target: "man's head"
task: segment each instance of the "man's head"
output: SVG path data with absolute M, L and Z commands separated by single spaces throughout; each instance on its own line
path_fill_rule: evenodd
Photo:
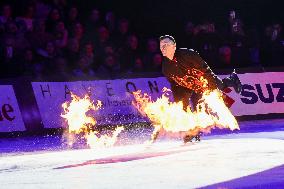
M 172 36 L 168 35 L 164 35 L 159 38 L 160 42 L 160 49 L 163 55 L 164 56 L 170 59 L 171 60 L 173 59 L 176 48 L 176 44 L 175 40 Z

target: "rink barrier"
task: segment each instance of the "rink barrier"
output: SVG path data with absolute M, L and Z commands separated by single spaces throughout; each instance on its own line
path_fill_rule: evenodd
M 103 103 L 103 108 L 92 115 L 97 119 L 99 125 L 125 124 L 143 122 L 147 123 L 149 121 L 140 115 L 131 103 L 133 99 L 132 92 L 136 90 L 140 90 L 149 94 L 155 99 L 161 96 L 163 87 L 169 87 L 169 84 L 164 77 L 154 77 L 150 76 L 149 78 L 137 78 L 104 80 L 76 81 L 62 81 L 58 82 L 42 81 L 33 82 L 29 78 L 3 82 L 5 84 L 9 83 L 13 86 L 15 95 L 13 109 L 17 118 L 17 124 L 13 127 L 14 122 L 5 120 L 5 124 L 0 118 L 0 132 L 26 131 L 32 133 L 40 133 L 46 129 L 61 129 L 66 127 L 66 122 L 59 116 L 62 112 L 61 104 L 71 99 L 70 91 L 82 97 L 86 94 L 90 94 L 92 101 L 101 100 Z M 244 85 L 244 89 L 241 94 L 236 94 L 232 88 L 225 91 L 226 98 L 229 102 L 231 111 L 239 119 L 283 118 L 284 106 L 283 107 L 284 97 L 284 72 L 264 72 L 262 73 L 247 73 L 239 74 L 240 79 Z M 5 95 L 6 101 L 1 99 L 3 95 L 0 98 L 1 102 L 0 106 L 6 103 L 8 98 Z M 0 88 L 1 94 L 5 94 L 6 89 Z M 222 78 L 228 75 L 218 75 Z M 11 111 L 5 105 L 5 110 Z M 12 92 L 9 98 L 12 99 Z

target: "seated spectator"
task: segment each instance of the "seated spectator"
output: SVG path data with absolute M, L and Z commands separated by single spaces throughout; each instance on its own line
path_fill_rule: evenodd
M 34 51 L 32 49 L 28 48 L 27 48 L 24 53 L 23 56 L 22 60 L 23 60 L 22 64 L 23 70 L 22 74 L 25 75 L 29 76 L 33 76 L 37 75 L 35 73 L 35 65 L 37 64 L 37 60 L 36 60 Z
M 115 32 L 113 37 L 114 43 L 118 49 L 119 50 L 124 47 L 125 43 L 127 42 L 127 38 L 129 35 L 129 21 L 127 19 L 123 18 L 124 19 L 120 19 L 118 23 L 118 27 L 116 31 Z
M 84 57 L 85 59 L 86 62 L 87 60 L 87 64 L 93 69 L 95 66 L 95 60 L 94 47 L 92 43 L 90 42 L 87 43 L 83 46 L 82 51 L 80 57 Z
M 132 66 L 133 65 L 134 65 L 136 61 L 138 61 L 142 60 L 141 55 L 138 49 L 138 40 L 136 36 L 137 35 L 130 35 L 127 40 L 127 44 L 126 45 L 122 50 L 120 53 L 121 71 L 126 72 L 130 71 Z
M 46 20 L 48 16 L 51 9 L 51 4 L 50 4 L 45 0 L 38 0 L 34 2 L 35 6 L 34 5 L 35 9 L 35 16 L 34 16 L 35 18 L 40 20 L 43 19 L 41 20 Z
M 24 33 L 23 33 L 20 31 L 19 31 L 18 27 L 15 22 L 11 21 L 12 22 L 8 22 L 5 24 L 6 28 L 6 33 L 3 35 L 2 36 L 3 40 L 5 38 L 11 38 L 14 42 L 14 50 L 20 53 L 22 53 L 24 49 L 30 46 L 29 43 L 25 37 Z
M 98 68 L 97 73 L 100 78 L 104 78 L 113 79 L 119 74 L 120 69 L 120 65 L 115 56 L 111 55 L 107 55 L 104 59 L 104 61 L 102 65 Z
M 219 61 L 218 63 L 220 64 L 216 64 L 215 68 L 235 68 L 235 66 L 232 61 L 232 52 L 230 47 L 228 46 L 224 46 L 219 49 Z
M 65 21 L 67 28 L 68 31 L 71 32 L 73 25 L 74 25 L 79 22 L 79 17 L 78 8 L 75 6 L 71 6 L 68 11 L 66 17 Z
M 13 20 L 12 15 L 12 10 L 10 5 L 8 4 L 6 4 L 1 7 L 0 21 L 0 25 L 3 25 Z
M 32 31 L 33 29 L 33 22 L 35 9 L 33 5 L 29 5 L 25 8 L 23 16 L 17 17 L 15 21 L 18 22 L 22 22 L 24 23 L 27 30 L 28 31 Z
M 66 59 L 63 57 L 59 56 L 54 58 L 54 63 L 52 64 L 54 64 L 53 68 L 54 66 L 54 71 L 52 75 L 51 75 L 53 79 L 57 79 L 64 80 L 69 79 L 70 76 L 69 71 L 67 65 Z
M 268 26 L 267 26 L 265 30 L 265 34 L 264 39 L 262 43 L 261 52 L 262 55 L 261 58 L 262 65 L 267 66 L 282 66 L 282 62 L 284 59 L 284 45 L 283 43 L 284 39 L 282 33 L 282 28 L 280 24 L 276 24 Z
M 162 61 L 163 59 L 161 54 L 160 53 L 156 53 L 153 57 L 151 67 L 151 72 L 160 72 L 161 74 L 162 70 Z
M 31 43 L 31 46 L 35 49 L 39 48 L 43 48 L 47 42 L 52 41 L 54 40 L 54 36 L 46 31 L 46 24 L 44 20 L 42 19 L 37 19 L 39 20 L 35 20 L 33 25 L 34 27 L 34 31 L 30 32 L 27 32 L 26 35 L 27 40 Z
M 63 19 L 62 18 L 62 17 L 59 10 L 60 9 L 54 8 L 50 10 L 48 17 L 46 21 L 46 30 L 51 33 L 54 31 L 57 23 L 58 22 Z
M 107 28 L 110 32 L 111 33 L 113 33 L 115 29 L 116 25 L 116 20 L 114 12 L 110 11 L 108 11 L 105 16 L 105 24 Z
M 147 40 L 147 50 L 143 57 L 143 62 L 146 68 L 147 70 L 147 68 L 151 68 L 151 65 L 154 55 L 159 52 L 159 49 L 158 40 L 153 38 L 151 38 Z
M 136 61 L 135 61 L 133 66 L 131 72 L 144 72 L 145 70 L 143 61 L 140 59 L 136 59 Z
M 73 69 L 75 65 L 76 61 L 78 61 L 78 60 L 80 56 L 80 45 L 77 39 L 75 38 L 73 38 L 68 40 L 67 47 L 64 52 L 66 58 L 68 62 L 69 67 Z
M 109 32 L 107 28 L 103 26 L 99 27 L 99 28 L 97 32 L 98 34 L 98 41 L 94 44 L 96 44 L 96 51 L 98 56 L 100 57 L 104 56 L 104 50 L 107 46 L 111 46 L 112 44 L 110 40 L 110 36 Z
M 11 61 L 15 56 L 15 52 L 14 48 L 15 42 L 14 38 L 10 37 L 6 37 L 1 39 L 1 54 L 0 52 L 1 59 L 0 59 L 2 64 L 5 63 L 7 63 Z
M 58 49 L 65 48 L 67 45 L 68 36 L 68 32 L 66 28 L 65 29 L 65 25 L 64 22 L 60 21 L 56 23 L 54 34 L 55 38 L 55 44 Z
M 98 37 L 97 35 L 97 31 L 100 26 L 102 26 L 101 15 L 100 11 L 98 9 L 94 8 L 92 10 L 85 23 L 86 29 L 86 36 L 87 40 L 92 41 L 92 42 L 97 41 Z
M 54 70 L 53 63 L 55 57 L 60 55 L 60 54 L 54 43 L 54 42 L 51 41 L 46 44 L 45 48 L 41 48 L 37 49 L 37 53 L 39 57 L 39 63 L 47 75 L 48 74 L 52 74 L 53 68 Z
M 214 63 L 217 62 L 218 58 L 218 47 L 219 49 L 221 39 L 220 38 L 217 33 L 215 29 L 215 24 L 212 22 L 206 22 L 205 24 L 201 25 L 199 25 L 199 30 L 195 37 L 193 42 L 194 44 L 194 48 L 199 52 L 202 57 L 210 66 L 210 67 L 214 67 L 215 66 Z
M 73 74 L 75 77 L 86 78 L 95 76 L 95 73 L 91 67 L 88 63 L 88 59 L 85 57 L 81 57 L 77 62 L 77 63 L 74 70 L 73 69 Z
M 84 28 L 82 24 L 83 23 L 77 22 L 73 24 L 71 28 L 72 28 L 71 31 L 71 38 L 75 38 L 80 44 L 81 45 L 87 40 L 84 36 Z

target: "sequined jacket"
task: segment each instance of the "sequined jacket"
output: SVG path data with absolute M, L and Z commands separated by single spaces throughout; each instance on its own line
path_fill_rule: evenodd
M 171 60 L 166 57 L 163 58 L 162 71 L 172 85 L 174 83 L 176 84 L 194 91 L 197 93 L 202 93 L 206 90 L 213 90 L 217 88 L 216 79 L 217 77 L 212 71 L 205 61 L 201 58 L 197 52 L 191 49 L 182 48 L 175 51 L 175 55 L 173 60 Z

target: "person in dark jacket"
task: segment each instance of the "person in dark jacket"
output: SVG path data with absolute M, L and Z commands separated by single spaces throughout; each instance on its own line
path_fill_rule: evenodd
M 235 71 L 228 77 L 222 80 L 216 75 L 213 72 L 204 60 L 200 57 L 198 53 L 192 49 L 182 48 L 176 50 L 176 44 L 175 40 L 172 36 L 166 35 L 160 37 L 160 49 L 163 55 L 162 71 L 163 73 L 170 83 L 175 103 L 176 102 L 182 101 L 185 112 L 188 106 L 190 106 L 192 111 L 196 111 L 196 107 L 200 98 L 205 91 L 211 91 L 217 89 L 223 90 L 228 87 L 233 87 L 236 92 L 240 93 L 242 89 L 242 85 Z M 185 143 L 193 139 L 200 140 L 200 136 L 198 132 L 196 135 L 190 136 L 188 135 L 183 138 Z M 158 132 L 156 137 L 154 135 L 154 141 L 158 136 Z

